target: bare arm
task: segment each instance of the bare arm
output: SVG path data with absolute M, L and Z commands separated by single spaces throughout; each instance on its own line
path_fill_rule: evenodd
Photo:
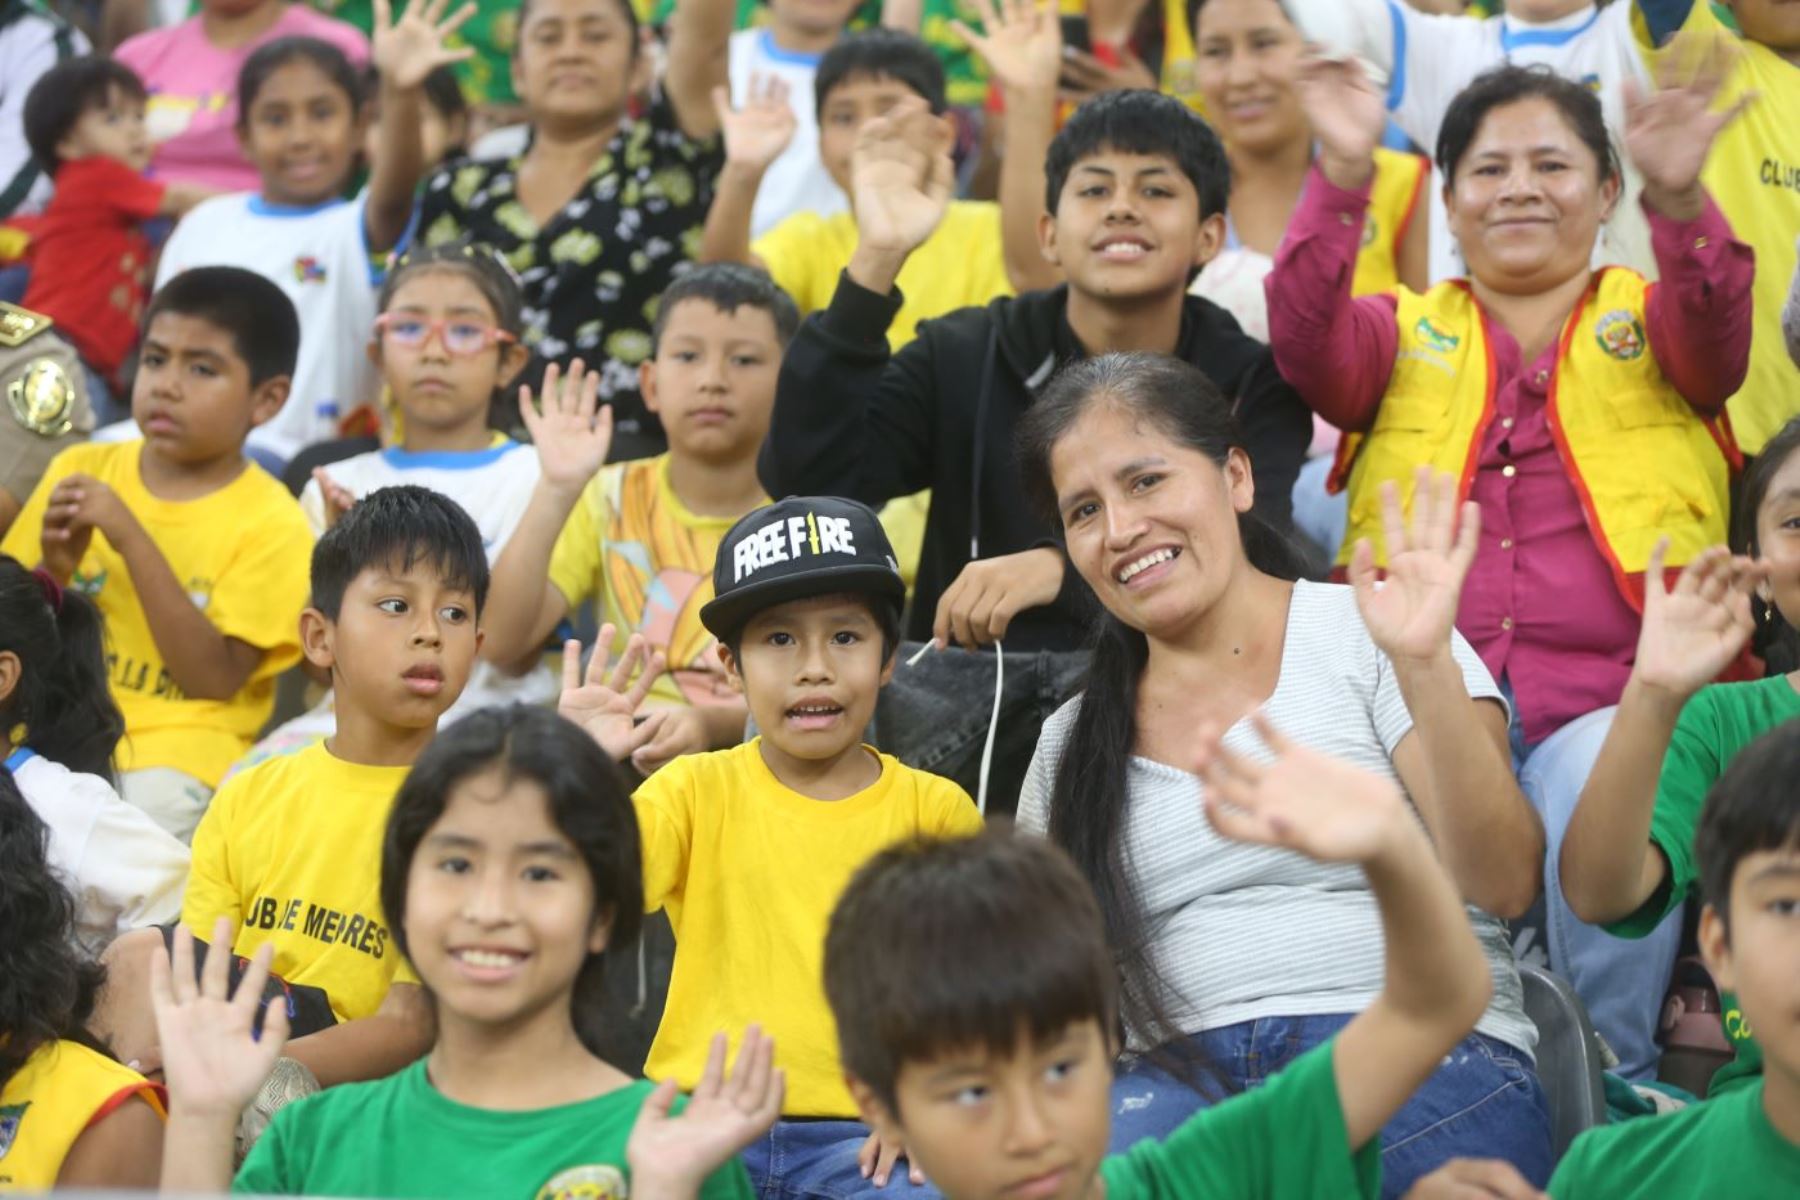
M 115 1189 L 154 1190 L 161 1173 L 164 1130 L 163 1120 L 148 1101 L 139 1096 L 131 1098 L 81 1133 L 69 1149 L 57 1177 L 57 1189 Z
M 922 0 L 884 0 L 881 16 L 881 24 L 886 27 L 917 35 L 921 27 L 923 8 Z
M 712 99 L 714 88 L 729 87 L 729 39 L 735 19 L 734 0 L 679 0 L 669 22 L 669 48 L 663 87 L 682 130 L 693 139 L 709 138 L 720 130 Z
M 433 1013 L 420 985 L 394 982 L 374 1015 L 346 1022 L 297 1039 L 287 1044 L 286 1054 L 308 1068 L 324 1088 L 340 1083 L 382 1078 L 406 1066 L 428 1051 L 436 1034 Z
M 715 88 L 713 102 L 724 138 L 725 162 L 708 212 L 698 258 L 702 262 L 733 262 L 763 266 L 750 249 L 754 208 L 765 173 L 791 143 L 798 124 L 785 80 L 755 77 L 741 107 L 734 108 L 726 87 Z
M 206 200 L 223 193 L 217 189 L 186 183 L 172 182 L 166 185 L 159 211 L 161 215 L 179 217 Z
M 375 27 L 372 42 L 372 60 L 379 73 L 382 120 L 364 215 L 366 237 L 370 248 L 379 253 L 393 248 L 405 232 L 413 210 L 416 190 L 425 167 L 420 131 L 423 81 L 434 68 L 472 57 L 473 49 L 448 50 L 442 43 L 477 11 L 474 2 L 466 3 L 447 19 L 444 14 L 450 0 L 411 0 L 399 21 L 392 20 L 390 0 L 374 0 Z

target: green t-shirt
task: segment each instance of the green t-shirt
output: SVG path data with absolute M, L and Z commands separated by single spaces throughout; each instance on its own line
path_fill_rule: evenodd
M 1666 1116 L 1639 1118 L 1590 1130 L 1577 1138 L 1554 1172 L 1547 1191 L 1554 1200 L 1713 1197 L 1800 1197 L 1800 1146 L 1786 1140 L 1771 1124 L 1763 1108 L 1763 1081 L 1759 1078 L 1727 1095 L 1710 1099 Z
M 1207 1196 L 1278 1200 L 1345 1200 L 1352 1197 L 1378 1197 L 1381 1193 L 1381 1150 L 1379 1136 L 1354 1153 L 1349 1145 L 1333 1064 L 1334 1039 L 1302 1055 L 1258 1087 L 1197 1113 L 1164 1141 L 1144 1141 L 1125 1154 L 1106 1159 L 1101 1169 L 1108 1200 L 1185 1200 Z
M 1762 734 L 1800 715 L 1800 695 L 1784 675 L 1754 682 L 1715 684 L 1702 689 L 1683 707 L 1662 766 L 1651 824 L 1651 838 L 1669 865 L 1664 884 L 1639 910 L 1605 928 L 1619 937 L 1643 937 L 1667 915 L 1682 906 L 1700 883 L 1694 852 L 1694 837 L 1706 795 L 1736 755 Z M 1762 1055 L 1733 995 L 1721 996 L 1724 1031 L 1736 1054 L 1715 1074 L 1709 1095 L 1728 1091 L 1762 1075 Z
M 476 51 L 474 57 L 454 67 L 470 106 L 512 103 L 517 99 L 512 86 L 511 61 L 517 41 L 519 0 L 481 0 L 476 14 L 463 24 L 451 41 L 453 47 L 469 46 Z M 353 25 L 366 34 L 373 35 L 372 0 L 306 0 L 314 9 Z M 402 10 L 401 0 L 394 0 L 396 14 Z
M 621 1197 L 631 1194 L 625 1153 L 628 1136 L 653 1085 L 643 1080 L 590 1100 L 534 1111 L 496 1111 L 469 1107 L 447 1099 L 430 1084 L 423 1059 L 384 1080 L 333 1087 L 281 1110 L 245 1161 L 233 1183 L 233 1192 L 283 1195 L 481 1198 L 572 1196 Z M 701 1190 L 702 1200 L 752 1200 L 753 1193 L 743 1165 L 735 1162 L 711 1176 Z

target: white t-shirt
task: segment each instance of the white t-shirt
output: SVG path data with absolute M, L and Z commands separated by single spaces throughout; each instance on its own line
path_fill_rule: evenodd
M 1135 756 L 1128 767 L 1129 796 L 1122 829 L 1129 866 L 1148 929 L 1154 930 L 1153 965 L 1170 990 L 1166 1012 L 1179 1029 L 1190 1034 L 1266 1017 L 1359 1013 L 1380 993 L 1384 981 L 1384 943 L 1378 906 L 1361 869 L 1349 864 L 1320 864 L 1292 851 L 1227 841 L 1214 831 L 1202 812 L 1202 783 L 1193 773 Z M 1368 635 L 1349 586 L 1297 582 L 1288 614 L 1279 680 L 1264 709 L 1274 725 L 1299 743 L 1400 784 L 1390 756 L 1414 726 L 1390 664 Z M 1528 1053 L 1536 1044 L 1536 1029 L 1524 1013 L 1522 991 L 1506 927 L 1499 919 L 1471 906 L 1469 913 L 1493 978 L 1493 1000 L 1476 1029 Z M 1048 831 L 1050 799 L 1063 751 L 1082 701 L 1078 695 L 1048 719 L 1020 792 L 1018 828 L 1041 835 Z M 1471 697 L 1500 701 L 1500 690 L 1462 635 L 1452 634 L 1452 651 Z M 1226 732 L 1224 744 L 1251 759 L 1270 761 L 1246 718 Z
M 1387 103 L 1395 124 L 1428 154 L 1435 156 L 1439 128 L 1451 100 L 1482 72 L 1509 63 L 1525 66 L 1542 64 L 1595 90 L 1620 157 L 1624 123 L 1623 83 L 1629 77 L 1647 85 L 1651 79 L 1638 48 L 1632 24 L 1637 6 L 1629 0 L 1618 0 L 1601 8 L 1591 4 L 1562 19 L 1537 24 L 1502 15 L 1483 20 L 1423 13 L 1395 0 L 1286 0 L 1296 20 L 1311 39 L 1357 53 L 1387 74 Z M 1657 275 L 1647 222 L 1638 203 L 1642 178 L 1625 162 L 1625 192 L 1595 247 L 1594 265 L 1624 264 L 1654 279 Z M 1450 232 L 1442 199 L 1443 177 L 1435 168 L 1431 186 L 1430 267 L 1432 282 L 1468 274 Z
M 270 204 L 254 193 L 239 193 L 210 199 L 188 212 L 164 246 L 156 282 L 158 288 L 179 272 L 199 266 L 236 266 L 262 274 L 282 288 L 296 306 L 302 332 L 297 365 L 289 398 L 276 418 L 250 432 L 249 442 L 287 460 L 309 445 L 337 437 L 338 420 L 374 398 L 378 380 L 364 350 L 373 328 L 379 282 L 363 223 L 366 195 L 353 201 L 335 200 L 316 207 L 292 208 Z
M 490 448 L 472 452 L 409 452 L 396 447 L 368 453 L 325 466 L 327 476 L 359 498 L 385 487 L 411 484 L 426 487 L 455 501 L 472 517 L 479 529 L 490 566 L 495 563 L 520 522 L 540 475 L 538 456 L 531 447 L 498 435 Z M 486 660 L 478 662 L 462 695 L 440 721 L 445 725 L 478 708 L 515 703 L 540 704 L 555 698 L 557 681 L 542 663 L 522 677 L 507 676 Z M 299 500 L 317 536 L 326 530 L 323 496 L 316 480 L 308 480 Z M 330 715 L 330 697 L 320 707 Z
M 51 178 L 35 163 L 25 136 L 23 114 L 26 98 L 37 80 L 60 61 L 89 52 L 88 39 L 66 22 L 31 8 L 24 8 L 0 27 L 0 218 L 41 212 L 53 190 Z
M 190 861 L 189 848 L 155 823 L 146 813 L 122 800 L 112 786 L 99 776 L 75 772 L 28 750 L 15 751 L 6 764 L 25 799 L 50 831 L 48 861 L 64 880 L 77 903 L 77 942 L 96 955 L 122 931 L 178 920 Z
M 760 237 L 792 213 L 808 210 L 828 216 L 847 209 L 847 198 L 830 176 L 820 158 L 814 83 L 820 56 L 782 50 L 765 27 L 735 31 L 730 38 L 729 77 L 733 103 L 741 106 L 749 95 L 752 76 L 779 77 L 789 86 L 789 102 L 798 123 L 792 141 L 765 173 L 752 211 L 752 238 Z

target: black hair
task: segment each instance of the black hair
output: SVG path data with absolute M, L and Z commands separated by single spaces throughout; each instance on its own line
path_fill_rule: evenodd
M 640 22 L 635 5 L 631 0 L 615 0 L 615 4 L 626 21 L 631 50 L 631 61 L 635 62 L 641 52 L 640 35 Z M 514 54 L 516 56 L 525 43 L 522 34 L 529 16 L 534 0 L 520 0 L 518 7 L 515 27 L 521 34 L 515 43 Z
M 1436 162 L 1446 181 L 1453 184 L 1456 170 L 1492 109 L 1531 99 L 1542 99 L 1550 102 L 1595 157 L 1601 181 L 1621 176 L 1619 156 L 1608 132 L 1599 98 L 1587 87 L 1541 64 L 1528 67 L 1508 64 L 1482 73 L 1452 99 L 1441 122 L 1436 149 Z
M 10 652 L 20 660 L 19 678 L 11 694 L 0 702 L 0 741 L 17 726 L 25 726 L 25 744 L 36 753 L 73 771 L 113 778 L 112 758 L 125 723 L 109 689 L 105 657 L 105 630 L 100 612 L 87 596 L 74 589 L 58 589 L 11 557 L 0 556 L 0 653 Z
M 1226 212 L 1231 186 L 1230 164 L 1222 142 L 1214 130 L 1179 99 L 1143 88 L 1106 92 L 1082 104 L 1053 139 L 1046 156 L 1046 211 L 1055 215 L 1068 176 L 1081 161 L 1106 151 L 1170 157 L 1196 189 L 1202 219 Z
M 468 117 L 470 112 L 467 98 L 454 69 L 447 65 L 434 68 L 426 76 L 421 86 L 421 92 L 427 104 L 446 122 Z M 380 75 L 378 69 L 371 63 L 364 67 L 362 77 L 362 105 L 370 112 L 379 95 Z M 446 146 L 445 160 L 461 157 L 466 153 L 466 147 L 459 143 Z
M 472 592 L 476 617 L 480 616 L 491 579 L 481 535 L 472 518 L 454 500 L 418 484 L 380 488 L 359 500 L 315 545 L 311 562 L 311 606 L 332 621 L 338 620 L 344 595 L 351 582 L 367 568 L 384 568 L 403 573 L 422 563 L 436 570 L 447 587 Z
M 800 316 L 795 302 L 771 277 L 765 270 L 737 263 L 713 263 L 695 267 L 678 275 L 660 296 L 652 333 L 652 348 L 659 346 L 670 314 L 679 303 L 690 300 L 702 300 L 729 316 L 741 307 L 747 306 L 767 312 L 773 322 L 779 344 L 785 348 L 797 332 Z
M 237 127 L 242 130 L 248 127 L 251 110 L 261 90 L 279 69 L 296 62 L 310 63 L 346 96 L 353 115 L 361 111 L 364 94 L 363 84 L 357 69 L 339 47 L 317 38 L 297 35 L 277 38 L 260 46 L 251 53 L 240 69 L 237 81 Z
M 1733 505 L 1731 543 L 1734 553 L 1757 557 L 1762 553 L 1758 533 L 1760 511 L 1776 474 L 1800 448 L 1800 417 L 1788 422 L 1753 456 L 1738 483 L 1738 495 Z M 1756 630 L 1752 648 L 1764 660 L 1770 675 L 1783 674 L 1800 669 L 1800 634 L 1773 603 L 1753 594 L 1751 604 Z
M 1123 1013 L 1128 1029 L 1153 1045 L 1175 1041 L 1180 1034 L 1166 1018 L 1158 998 L 1169 994 L 1154 966 L 1152 939 L 1126 858 L 1124 832 L 1139 683 L 1150 653 L 1146 635 L 1101 609 L 1092 636 L 1090 661 L 1077 713 L 1059 760 L 1049 805 L 1049 837 L 1069 853 L 1096 894 L 1123 977 Z M 1139 352 L 1078 360 L 1056 376 L 1022 419 L 1018 433 L 1019 456 L 1027 495 L 1047 519 L 1061 526 L 1050 460 L 1054 449 L 1093 405 L 1109 404 L 1223 468 L 1232 450 L 1245 451 L 1241 430 L 1229 402 L 1200 370 L 1171 356 Z M 1238 515 L 1239 537 L 1252 568 L 1288 581 L 1301 577 L 1306 563 L 1294 544 L 1252 511 Z
M 617 766 L 586 732 L 546 708 L 514 705 L 478 710 L 442 731 L 421 755 L 398 792 L 387 823 L 381 859 L 380 899 L 400 953 L 407 954 L 406 915 L 407 883 L 412 861 L 427 833 L 444 814 L 457 787 L 483 772 L 498 771 L 505 787 L 519 781 L 533 783 L 545 794 L 552 822 L 574 844 L 592 878 L 597 915 L 610 920 L 608 947 L 614 951 L 630 946 L 639 936 L 644 904 L 639 829 L 629 790 Z M 588 955 L 575 980 L 572 1013 L 575 1029 L 590 1051 L 601 1055 L 602 1031 L 599 1027 L 604 957 L 603 953 Z
M 918 36 L 891 28 L 876 27 L 843 35 L 823 56 L 816 71 L 814 85 L 816 114 L 822 119 L 827 100 L 834 89 L 852 78 L 889 79 L 904 86 L 925 100 L 933 113 L 941 114 L 947 110 L 946 78 L 943 64 L 935 52 Z
M 166 314 L 183 316 L 206 322 L 229 334 L 239 357 L 245 362 L 252 389 L 274 378 L 294 374 L 301 336 L 299 317 L 291 300 L 276 284 L 259 273 L 232 266 L 193 267 L 172 277 L 153 294 L 142 323 L 146 333 L 157 317 Z
M 75 901 L 48 861 L 49 830 L 25 800 L 10 773 L 0 769 L 0 929 L 5 929 L 6 963 L 0 974 L 0 1089 L 5 1085 L 40 1047 L 59 1040 L 72 1040 L 105 1054 L 105 1047 L 85 1031 L 105 970 L 76 949 L 74 938 L 77 911 Z
M 826 593 L 806 599 L 840 598 L 866 606 L 882 637 L 882 660 L 884 664 L 892 657 L 900 643 L 902 611 L 900 603 L 889 598 L 872 592 L 853 591 L 838 593 Z M 727 647 L 734 661 L 741 661 L 741 647 L 743 631 L 754 617 L 767 609 L 758 609 L 746 615 L 739 625 L 719 640 Z
M 1042 1044 L 1083 1020 L 1096 1020 L 1104 1037 L 1113 1038 L 1117 1011 L 1117 981 L 1099 910 L 1084 879 L 1065 854 L 1040 838 L 1015 836 L 1000 825 L 969 838 L 912 840 L 882 851 L 858 870 L 841 895 L 830 918 L 825 947 L 824 986 L 835 1018 L 844 1070 L 873 1090 L 890 1111 L 898 1114 L 896 1083 L 903 1066 L 974 1045 L 1010 1057 L 1022 1032 Z
M 1744 858 L 1758 852 L 1800 849 L 1800 792 L 1793 784 L 1800 775 L 1800 718 L 1771 728 L 1738 753 L 1708 792 L 1695 834 L 1694 849 L 1704 899 L 1718 914 L 1729 937 L 1731 887 L 1735 871 Z
M 494 311 L 496 327 L 518 337 L 523 335 L 522 298 L 519 282 L 509 265 L 488 245 L 461 239 L 433 245 L 417 244 L 399 257 L 389 269 L 378 296 L 377 312 L 386 312 L 399 288 L 413 275 L 426 271 L 448 271 L 463 274 L 477 287 Z
M 41 75 L 26 96 L 22 117 L 23 132 L 34 160 L 43 171 L 53 174 L 62 163 L 55 149 L 87 112 L 107 106 L 115 91 L 141 103 L 148 99 L 142 79 L 128 66 L 110 57 L 87 55 L 62 61 Z

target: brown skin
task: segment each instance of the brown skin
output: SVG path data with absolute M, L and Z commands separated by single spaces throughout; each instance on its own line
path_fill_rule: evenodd
M 152 1190 L 157 1186 L 163 1155 L 164 1119 L 147 1101 L 135 1096 L 79 1135 L 66 1155 L 56 1181 L 57 1189 L 130 1190 Z

